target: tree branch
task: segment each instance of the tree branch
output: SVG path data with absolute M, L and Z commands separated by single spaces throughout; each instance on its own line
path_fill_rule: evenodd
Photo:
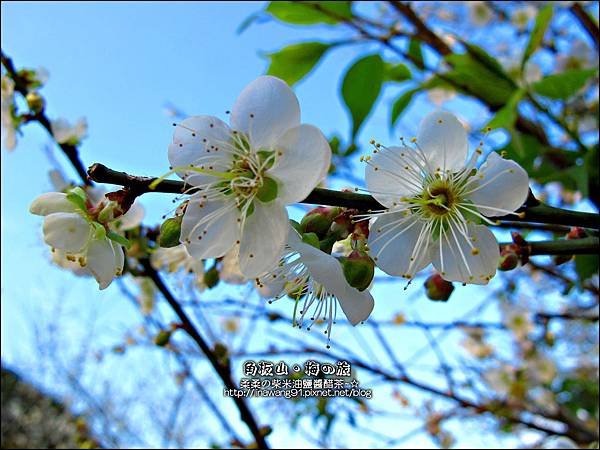
M 227 388 L 228 389 L 238 389 L 231 376 L 229 366 L 221 362 L 205 341 L 196 328 L 181 306 L 172 294 L 159 275 L 151 265 L 149 259 L 142 259 L 140 262 L 144 268 L 146 274 L 153 282 L 176 314 L 183 325 L 183 328 L 191 338 L 195 341 Z M 264 449 L 268 449 L 269 447 L 251 411 L 246 403 L 244 398 L 234 396 L 233 399 L 240 413 L 241 419 L 246 423 L 256 442 L 259 448 Z
M 69 144 L 61 144 L 55 141 L 69 160 L 84 184 L 89 185 L 90 183 L 86 173 L 85 167 L 79 157 L 77 147 Z M 2 52 L 0 55 L 2 64 L 15 83 L 15 90 L 21 94 L 24 98 L 29 93 L 26 82 L 17 72 L 11 59 Z M 54 138 L 50 120 L 43 111 L 30 116 L 29 121 L 33 121 L 37 122 L 46 129 L 49 134 Z
M 598 214 L 573 211 L 552 207 L 539 202 L 531 195 L 524 207 L 517 211 L 525 214 L 521 217 L 511 215 L 492 218 L 494 220 L 504 220 L 534 222 L 585 227 L 596 229 L 600 228 L 599 218 Z M 88 174 L 91 179 L 97 182 L 118 185 L 128 188 L 133 195 L 141 195 L 148 192 L 181 193 L 190 186 L 181 181 L 163 180 L 154 190 L 148 187 L 156 178 L 131 175 L 111 169 L 97 162 L 88 169 Z M 317 188 L 300 203 L 347 207 L 367 211 L 387 209 L 370 195 L 351 192 L 343 192 Z
M 589 35 L 594 43 L 597 50 L 599 49 L 599 45 L 600 35 L 598 24 L 589 16 L 580 3 L 576 2 L 573 2 L 572 6 L 569 8 L 572 14 L 576 17 L 579 22 Z

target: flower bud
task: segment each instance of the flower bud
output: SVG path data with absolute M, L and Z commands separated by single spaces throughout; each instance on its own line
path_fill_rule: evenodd
M 341 212 L 341 208 L 337 207 L 317 207 L 307 213 L 303 218 L 300 225 L 303 233 L 314 233 L 321 237 L 325 236 L 329 230 L 335 217 Z
M 26 96 L 26 100 L 29 108 L 32 112 L 36 114 L 42 112 L 45 107 L 45 101 L 43 97 L 39 93 L 34 91 L 35 92 L 29 92 Z
M 452 283 L 442 278 L 442 277 L 438 272 L 432 275 L 425 281 L 424 286 L 426 290 L 426 294 L 429 299 L 435 301 L 447 301 L 452 293 L 454 289 L 454 287 Z
M 164 247 L 169 248 L 174 247 L 180 244 L 180 236 L 181 230 L 182 216 L 176 216 L 176 217 L 165 220 L 162 224 L 160 228 L 159 242 L 160 247 Z
M 353 215 L 357 214 L 359 212 L 355 209 L 340 209 L 339 214 L 334 218 L 334 222 L 331 228 L 331 232 L 336 238 L 336 240 L 340 240 L 344 239 L 354 231 L 355 225 L 352 219 Z
M 586 232 L 582 227 L 572 227 L 570 231 L 566 234 L 566 239 L 581 239 L 587 237 L 587 233 Z
M 367 255 L 358 251 L 353 251 L 349 256 L 341 259 L 344 275 L 349 284 L 360 291 L 364 291 L 371 283 L 374 276 L 374 269 L 375 265 L 372 259 Z
M 216 267 L 213 266 L 213 267 L 208 270 L 204 274 L 203 280 L 205 285 L 210 289 L 214 287 L 218 284 L 220 280 L 220 276 L 219 272 Z
M 169 342 L 173 331 L 171 330 L 162 330 L 154 337 L 154 341 L 155 345 L 163 347 L 167 345 Z
M 520 246 L 526 245 L 527 243 L 526 241 L 521 234 L 515 231 L 513 231 L 512 233 L 511 231 L 511 236 L 514 243 Z
M 519 256 L 514 250 L 511 246 L 505 246 L 502 250 L 500 254 L 499 264 L 498 265 L 498 269 L 502 271 L 509 271 L 515 269 L 519 264 Z

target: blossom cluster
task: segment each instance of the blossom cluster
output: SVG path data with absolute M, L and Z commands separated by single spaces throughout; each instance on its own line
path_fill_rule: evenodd
M 366 163 L 366 190 L 382 205 L 380 210 L 361 211 L 336 207 L 312 209 L 299 223 L 290 220 L 286 206 L 301 202 L 325 179 L 331 165 L 331 149 L 323 133 L 314 126 L 301 123 L 299 102 L 290 87 L 277 77 L 263 76 L 248 84 L 231 109 L 229 125 L 213 115 L 193 116 L 175 125 L 174 136 L 167 152 L 171 170 L 152 184 L 153 188 L 174 172 L 185 181 L 185 198 L 163 232 L 176 239 L 153 251 L 152 264 L 157 268 L 194 273 L 198 288 L 212 287 L 217 281 L 208 276 L 218 265 L 231 282 L 242 283 L 252 279 L 262 296 L 275 300 L 287 297 L 294 301 L 294 324 L 310 329 L 314 323 L 325 323 L 328 337 L 339 308 L 353 326 L 367 319 L 375 306 L 370 290 L 376 266 L 387 274 L 411 279 L 432 263 L 440 280 L 428 287 L 440 299 L 447 299 L 452 289 L 437 292 L 444 283 L 487 284 L 496 272 L 500 257 L 497 240 L 486 226 L 494 223 L 493 217 L 516 213 L 528 195 L 528 175 L 518 164 L 492 152 L 485 156 L 481 145 L 470 152 L 466 130 L 453 114 L 437 110 L 423 119 L 417 137 L 399 146 L 386 147 L 372 140 L 373 154 L 360 159 Z M 105 199 L 97 203 L 90 202 L 84 190 L 77 188 L 65 193 L 48 193 L 35 200 L 30 211 L 44 216 L 44 237 L 54 252 L 90 271 L 103 289 L 123 270 L 123 238 L 112 224 L 119 216 L 118 207 Z M 80 136 L 61 132 L 61 124 L 55 124 L 65 143 Z M 213 269 L 205 270 L 205 260 L 214 259 Z

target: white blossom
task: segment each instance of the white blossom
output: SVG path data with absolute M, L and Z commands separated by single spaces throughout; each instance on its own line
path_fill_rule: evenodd
M 1 112 L 0 116 L 4 147 L 8 150 L 13 150 L 16 146 L 16 131 L 13 119 L 14 97 L 14 81 L 6 75 L 1 77 L 0 82 L 0 96 Z
M 469 12 L 469 17 L 471 21 L 474 25 L 481 26 L 485 25 L 492 19 L 493 13 L 489 6 L 487 5 L 485 1 L 468 1 L 467 4 Z
M 372 218 L 368 243 L 370 254 L 378 266 L 388 274 L 410 278 L 431 263 L 445 280 L 475 284 L 486 284 L 495 274 L 499 258 L 498 243 L 492 232 L 482 223 L 495 224 L 488 217 L 511 214 L 523 204 L 528 194 L 528 175 L 519 165 L 492 152 L 480 167 L 477 162 L 483 151 L 478 147 L 467 161 L 468 145 L 466 131 L 453 114 L 439 111 L 428 115 L 421 124 L 418 137 L 413 140 L 415 147 L 384 147 L 377 143 L 373 156 L 367 156 L 366 181 L 368 191 L 387 209 L 360 216 L 364 219 Z
M 324 321 L 327 327 L 325 332 L 330 340 L 332 326 L 336 321 L 338 305 L 353 326 L 368 318 L 374 306 L 374 300 L 368 290 L 361 291 L 349 285 L 345 277 L 340 262 L 334 257 L 309 244 L 303 242 L 297 232 L 289 226 L 289 237 L 284 254 L 277 268 L 256 280 L 261 295 L 278 300 L 287 296 L 291 297 L 297 302 L 294 311 L 294 323 L 301 328 L 308 322 L 306 327 L 309 331 L 311 327 L 316 321 Z
M 67 194 L 60 192 L 51 192 L 40 195 L 31 203 L 30 212 L 34 214 L 44 216 L 43 230 L 44 240 L 51 247 L 53 254 L 51 260 L 62 267 L 72 270 L 78 275 L 91 274 L 99 284 L 100 289 L 104 289 L 110 285 L 114 277 L 122 274 L 124 263 L 124 253 L 122 245 L 115 240 L 122 240 L 115 231 L 124 229 L 119 223 L 124 222 L 131 226 L 137 226 L 136 221 L 141 219 L 140 215 L 134 210 L 132 215 L 137 215 L 136 220 L 131 220 L 124 215 L 116 221 L 112 220 L 98 222 L 98 217 L 103 208 L 109 204 L 108 200 L 97 204 L 92 203 L 89 198 L 81 188 L 77 188 L 78 194 Z
M 280 258 L 287 237 L 288 217 L 285 205 L 302 201 L 325 176 L 330 164 L 331 152 L 327 141 L 319 129 L 313 126 L 300 123 L 300 110 L 298 101 L 292 90 L 281 80 L 268 75 L 255 80 L 242 91 L 231 112 L 231 128 L 215 116 L 197 116 L 186 119 L 176 126 L 173 141 L 169 148 L 169 159 L 172 167 L 195 191 L 187 203 L 181 229 L 181 242 L 185 244 L 190 254 L 198 259 L 223 257 L 235 244 L 240 244 L 239 257 L 240 270 L 246 277 L 253 278 L 272 268 Z
M 180 272 L 193 274 L 196 287 L 201 291 L 207 287 L 204 281 L 204 262 L 191 256 L 184 245 L 182 244 L 174 247 L 168 248 L 159 247 L 150 257 L 151 263 L 154 268 L 158 270 L 165 270 L 170 273 Z
M 51 121 L 51 125 L 52 133 L 57 143 L 61 144 L 78 145 L 85 136 L 86 138 L 88 127 L 86 118 L 81 118 L 73 125 L 63 118 Z

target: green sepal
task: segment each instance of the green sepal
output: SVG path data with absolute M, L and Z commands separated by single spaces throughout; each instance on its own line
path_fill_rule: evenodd
M 112 231 L 108 231 L 105 236 L 109 238 L 109 239 L 123 246 L 127 249 L 131 249 L 131 243 L 128 239 L 121 235 Z
M 278 186 L 276 181 L 270 178 L 264 177 L 262 186 L 259 189 L 256 195 L 257 198 L 264 203 L 271 202 L 277 198 L 278 190 Z
M 269 150 L 259 150 L 257 153 L 261 165 L 268 161 L 265 166 L 265 170 L 267 170 L 273 167 L 275 160 L 275 158 L 271 158 L 274 152 Z
M 67 192 L 66 196 L 67 200 L 74 204 L 76 207 L 85 212 L 87 212 L 87 208 L 86 204 L 87 198 L 85 191 L 80 187 L 74 187 Z
M 97 222 L 91 222 L 91 224 L 94 229 L 94 238 L 100 240 L 104 239 L 107 237 L 107 233 L 105 227 L 101 224 Z

